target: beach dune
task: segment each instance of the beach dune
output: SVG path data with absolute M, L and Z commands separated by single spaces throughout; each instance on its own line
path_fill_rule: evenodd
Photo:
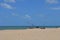
M 60 28 L 47 28 L 45 29 L 30 29 L 18 30 L 0 30 L 0 40 L 60 40 Z

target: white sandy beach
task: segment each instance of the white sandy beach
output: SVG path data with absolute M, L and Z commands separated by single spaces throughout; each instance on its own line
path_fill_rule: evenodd
M 48 28 L 46 29 L 32 29 L 20 30 L 0 30 L 0 40 L 60 40 L 60 28 L 49 28 L 51 29 Z

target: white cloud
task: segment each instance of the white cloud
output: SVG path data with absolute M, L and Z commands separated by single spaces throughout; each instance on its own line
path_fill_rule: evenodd
M 14 9 L 15 8 L 10 5 L 6 3 L 0 3 L 0 6 L 4 8 L 10 9 Z
M 12 13 L 12 16 L 20 16 L 18 14 L 14 13 Z
M 46 0 L 47 3 L 53 4 L 58 3 L 58 0 Z
M 25 18 L 29 18 L 30 19 L 32 17 L 27 14 L 23 17 Z
M 60 7 L 53 7 L 55 8 L 51 8 L 49 9 L 56 10 L 60 10 Z
M 15 0 L 4 0 L 4 2 L 10 2 L 15 3 L 17 1 Z
M 21 16 L 21 18 L 28 20 L 31 20 L 31 16 L 27 14 L 23 15 L 25 16 Z

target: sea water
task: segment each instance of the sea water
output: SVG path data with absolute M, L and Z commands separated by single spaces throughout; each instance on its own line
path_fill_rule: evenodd
M 60 26 L 0 26 L 0 30 L 12 29 L 22 29 L 33 28 L 38 28 L 36 27 L 40 28 L 44 28 L 42 27 L 49 28 L 56 28 L 60 27 Z

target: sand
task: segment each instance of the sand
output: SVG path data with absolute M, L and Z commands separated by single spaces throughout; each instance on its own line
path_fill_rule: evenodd
M 60 40 L 60 28 L 49 28 L 51 29 L 48 28 L 46 29 L 31 29 L 19 30 L 0 30 L 0 40 Z

